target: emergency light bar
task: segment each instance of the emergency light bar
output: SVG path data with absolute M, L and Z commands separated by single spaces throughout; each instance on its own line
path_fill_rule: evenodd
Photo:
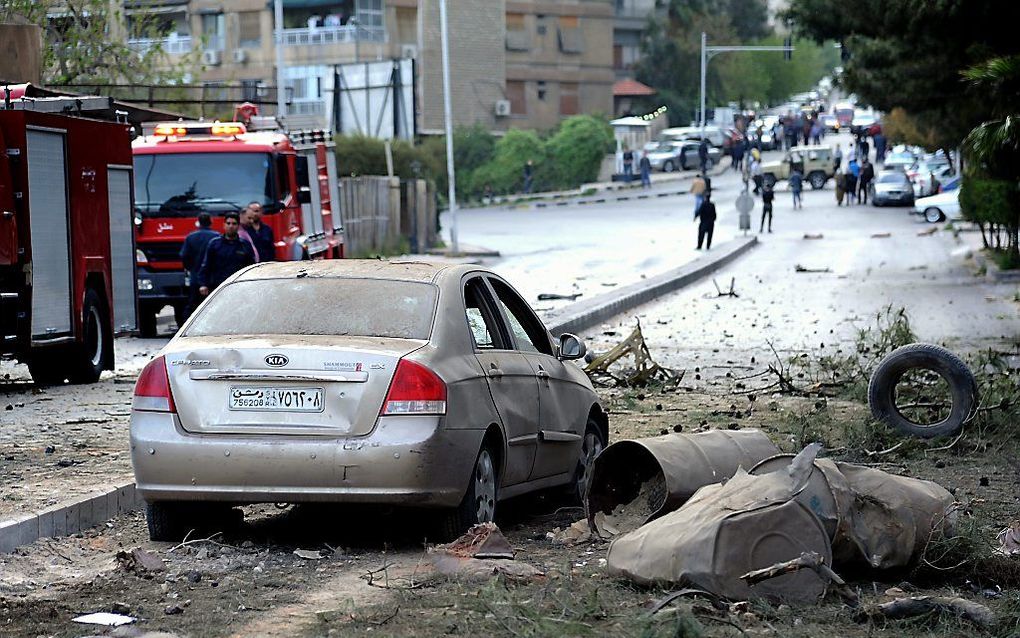
M 154 128 L 154 135 L 166 138 L 180 138 L 194 136 L 231 137 L 246 133 L 246 129 L 243 124 L 234 122 L 224 123 L 194 123 L 176 122 L 159 124 Z

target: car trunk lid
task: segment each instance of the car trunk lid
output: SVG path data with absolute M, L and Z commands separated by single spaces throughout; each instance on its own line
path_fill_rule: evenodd
M 174 350 L 165 353 L 170 384 L 182 427 L 189 432 L 207 434 L 238 434 L 352 436 L 366 435 L 373 429 L 399 359 L 425 345 L 424 340 L 341 336 L 282 336 L 278 337 L 183 337 L 176 339 Z

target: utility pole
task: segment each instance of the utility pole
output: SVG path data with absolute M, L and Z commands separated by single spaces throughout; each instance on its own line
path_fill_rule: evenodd
M 284 118 L 286 115 L 286 91 L 284 82 L 283 33 L 283 4 L 282 0 L 274 0 L 274 18 L 275 22 L 274 29 L 276 72 L 277 96 L 277 118 Z
M 457 206 L 455 190 L 455 174 L 453 148 L 453 133 L 450 76 L 448 24 L 447 15 L 447 0 L 440 0 L 441 41 L 443 77 L 444 113 L 446 140 L 447 168 L 448 172 L 448 196 L 451 221 L 451 249 L 453 254 L 459 254 L 457 216 Z
M 789 54 L 796 49 L 792 46 L 792 41 L 788 38 L 784 46 L 707 46 L 707 33 L 702 31 L 701 38 L 700 114 L 700 135 L 703 140 L 705 136 L 706 120 L 706 86 L 707 64 L 715 54 L 726 52 L 762 52 L 767 51 L 782 52 Z

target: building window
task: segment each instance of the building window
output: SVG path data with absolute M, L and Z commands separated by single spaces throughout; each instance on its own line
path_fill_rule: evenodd
M 527 51 L 531 49 L 531 33 L 526 29 L 525 22 L 525 15 L 522 13 L 509 12 L 505 14 L 506 26 L 506 49 L 509 51 Z
M 583 37 L 582 32 L 579 26 L 579 18 L 576 16 L 560 16 L 557 32 L 559 49 L 563 53 L 581 53 L 583 50 Z
M 356 13 L 359 24 L 365 27 L 383 27 L 383 11 L 382 0 L 357 0 L 356 7 Z
M 579 113 L 578 87 L 578 83 L 560 83 L 560 115 L 575 115 Z
M 238 13 L 239 25 L 239 46 L 246 48 L 257 48 L 261 46 L 261 25 L 260 23 L 261 11 L 242 11 Z
M 242 96 L 242 100 L 250 102 L 258 102 L 260 98 L 260 89 L 262 85 L 262 81 L 259 79 L 241 79 Z
M 511 115 L 526 115 L 527 111 L 526 104 L 526 86 L 524 81 L 508 80 L 506 83 L 506 96 L 511 104 Z
M 537 97 L 539 100 L 544 101 L 546 97 L 546 93 L 547 91 L 546 86 L 546 82 L 541 80 L 537 82 Z
M 225 27 L 224 14 L 219 13 L 201 15 L 202 35 L 205 41 L 205 49 L 222 51 L 225 47 L 224 37 Z

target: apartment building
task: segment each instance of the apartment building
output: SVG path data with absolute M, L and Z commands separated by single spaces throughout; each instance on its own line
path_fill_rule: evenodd
M 649 19 L 664 14 L 664 8 L 658 6 L 657 0 L 614 0 L 613 49 L 613 66 L 617 79 L 632 78 L 634 66 L 641 57 L 641 39 L 647 27 Z
M 614 7 L 611 0 L 567 0 L 538 2 L 503 0 L 448 0 L 453 117 L 456 125 L 482 124 L 495 132 L 512 127 L 546 129 L 554 127 L 562 117 L 578 113 L 612 113 Z M 281 31 L 285 85 L 290 96 L 289 119 L 324 126 L 334 64 L 410 57 L 416 60 L 417 88 L 415 103 L 417 130 L 424 135 L 443 132 L 442 74 L 440 40 L 439 0 L 283 0 L 283 27 Z M 162 24 L 161 46 L 174 55 L 200 48 L 203 70 L 194 80 L 210 86 L 239 84 L 249 99 L 260 95 L 260 87 L 276 85 L 273 0 L 124 0 L 128 38 L 133 13 L 157 13 Z M 135 47 L 153 46 L 154 41 L 137 38 L 128 40 Z

